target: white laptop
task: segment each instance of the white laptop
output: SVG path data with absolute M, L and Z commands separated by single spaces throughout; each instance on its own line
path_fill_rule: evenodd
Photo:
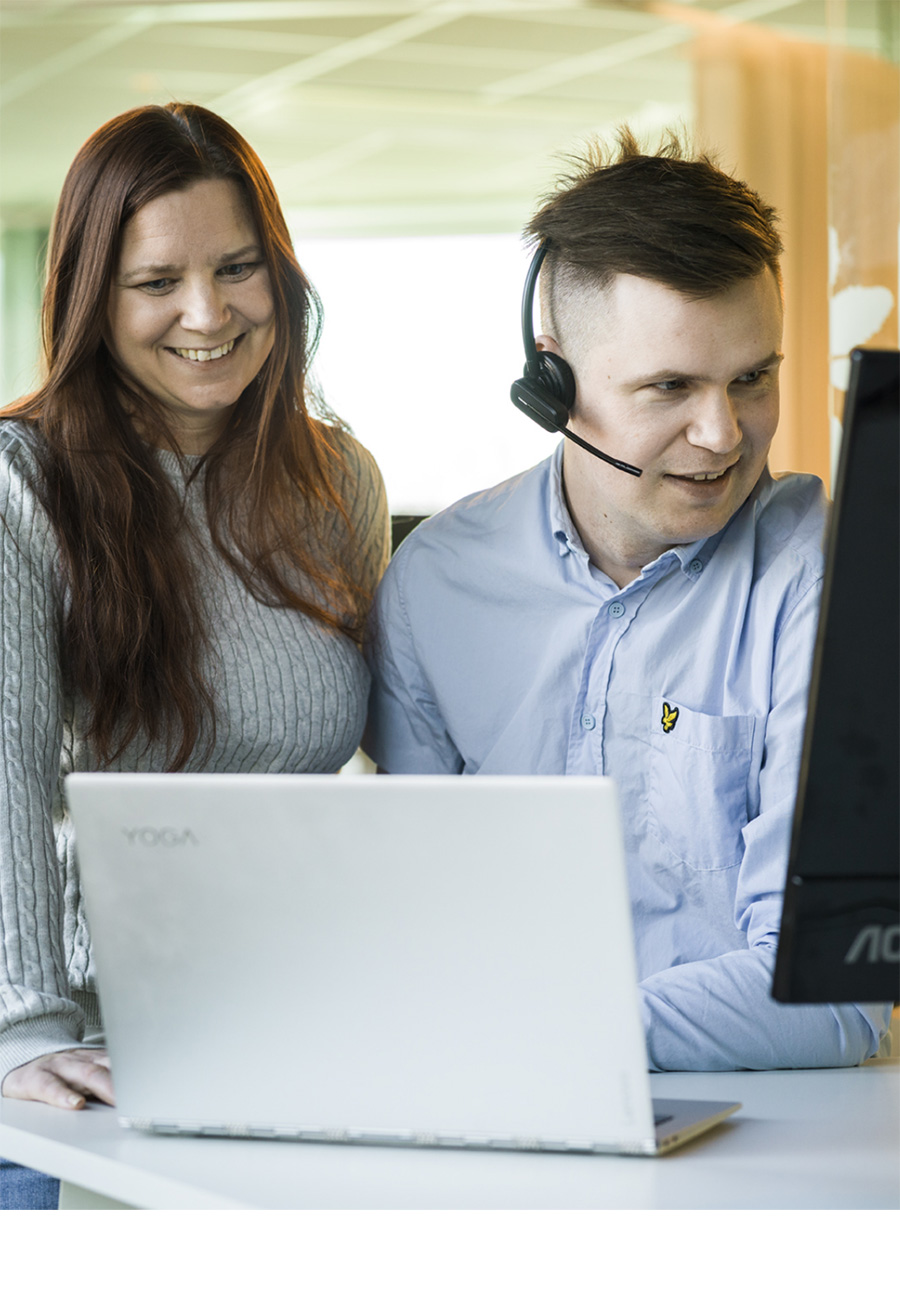
M 363 1143 L 656 1155 L 704 1131 L 739 1108 L 738 1104 L 651 1100 L 616 790 L 609 779 L 569 777 L 414 777 L 120 774 L 72 774 L 66 781 L 96 958 L 99 990 L 121 1122 L 142 1131 Z

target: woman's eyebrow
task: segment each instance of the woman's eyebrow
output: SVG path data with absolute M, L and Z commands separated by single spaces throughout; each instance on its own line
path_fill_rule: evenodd
M 252 243 L 227 253 L 220 258 L 219 263 L 220 265 L 239 260 L 249 256 L 262 256 L 261 247 L 257 243 Z
M 181 267 L 173 264 L 147 264 L 132 268 L 118 276 L 120 282 L 128 282 L 134 279 L 144 277 L 157 278 L 164 277 L 178 271 Z M 243 246 L 220 257 L 216 264 L 222 265 L 239 260 L 248 256 L 261 256 L 261 250 L 258 244 L 254 243 Z
M 118 276 L 121 281 L 126 282 L 139 277 L 151 276 L 152 277 L 163 277 L 176 271 L 177 267 L 173 265 L 168 265 L 150 264 L 132 268 Z

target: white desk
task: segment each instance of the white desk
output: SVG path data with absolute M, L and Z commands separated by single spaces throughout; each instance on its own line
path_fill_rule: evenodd
M 900 1199 L 900 1060 L 873 1061 L 859 1069 L 785 1072 L 655 1075 L 651 1080 L 656 1096 L 740 1100 L 744 1109 L 711 1133 L 660 1160 L 498 1152 L 410 1149 L 155 1137 L 120 1129 L 114 1111 L 96 1105 L 78 1114 L 8 1099 L 0 1101 L 0 1154 L 60 1177 L 65 1183 L 61 1206 L 124 1206 L 177 1209 L 430 1208 L 455 1209 L 719 1209 L 723 1208 L 898 1209 Z

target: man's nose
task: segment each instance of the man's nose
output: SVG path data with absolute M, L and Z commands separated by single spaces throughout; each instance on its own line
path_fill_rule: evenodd
M 734 405 L 727 391 L 709 391 L 696 403 L 686 437 L 690 443 L 720 455 L 728 453 L 740 443 L 742 435 Z

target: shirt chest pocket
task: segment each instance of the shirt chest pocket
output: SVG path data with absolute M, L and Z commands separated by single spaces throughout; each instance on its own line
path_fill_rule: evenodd
M 755 717 L 740 715 L 716 716 L 693 711 L 675 701 L 658 698 L 654 703 L 650 731 L 650 762 L 648 786 L 648 827 L 673 860 L 696 870 L 713 870 L 739 865 L 742 855 L 741 831 L 749 819 L 754 758 Z

